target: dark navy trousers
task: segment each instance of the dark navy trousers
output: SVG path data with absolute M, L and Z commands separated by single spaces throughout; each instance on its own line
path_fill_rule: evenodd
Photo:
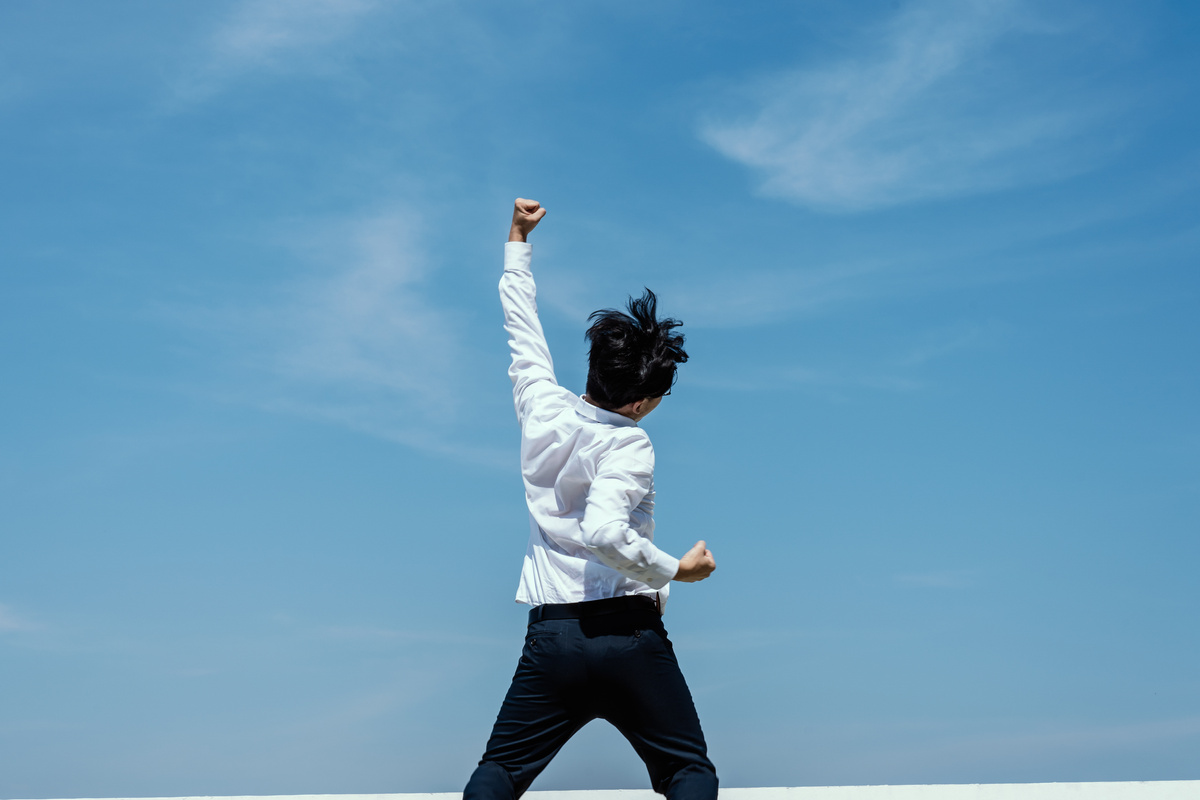
M 671 800 L 716 800 L 718 783 L 691 696 L 658 613 L 654 608 L 572 619 L 546 619 L 530 624 L 522 655 L 483 756 L 464 792 L 464 800 L 514 800 L 521 796 L 571 736 L 594 718 L 606 719 L 626 737 L 647 766 L 653 789 Z

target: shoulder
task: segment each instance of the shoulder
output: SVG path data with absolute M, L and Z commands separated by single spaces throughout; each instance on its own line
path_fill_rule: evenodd
M 527 435 L 537 435 L 549 429 L 561 430 L 564 426 L 564 416 L 573 410 L 578 399 L 574 393 L 549 380 L 543 380 L 529 384 L 520 398 L 518 405 L 518 417 L 522 427 Z
M 531 413 L 540 416 L 556 416 L 562 413 L 566 409 L 573 409 L 578 400 L 578 396 L 558 384 L 547 381 L 540 381 L 535 384 L 531 384 L 529 391 Z
M 647 433 L 639 427 L 618 428 L 604 459 L 609 467 L 620 469 L 627 472 L 644 472 L 653 473 L 655 458 L 653 446 Z

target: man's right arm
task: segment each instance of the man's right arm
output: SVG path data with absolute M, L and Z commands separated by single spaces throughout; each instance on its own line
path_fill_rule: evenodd
M 641 535 L 630 523 L 632 512 L 651 489 L 654 469 L 653 452 L 648 437 L 633 437 L 606 455 L 597 466 L 597 473 L 588 491 L 586 510 L 580 525 L 584 546 L 603 563 L 628 577 L 658 590 L 670 581 L 696 582 L 706 579 L 715 569 L 715 560 L 704 541 L 697 542 L 682 558 L 676 559 L 657 547 L 651 537 Z
M 706 579 L 715 569 L 715 560 L 711 551 L 707 549 L 705 540 L 699 540 L 679 561 L 679 568 L 673 580 L 683 582 L 696 582 Z

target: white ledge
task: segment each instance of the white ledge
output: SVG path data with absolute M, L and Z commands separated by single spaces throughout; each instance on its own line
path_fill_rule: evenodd
M 1172 781 L 1057 783 L 905 785 L 810 787 L 725 788 L 720 790 L 720 800 L 1200 800 L 1200 780 Z M 461 800 L 461 792 L 445 793 L 296 795 L 151 798 L 140 798 L 136 800 Z M 661 800 L 662 796 L 648 789 L 627 790 L 531 791 L 522 796 L 528 800 Z M 135 800 L 131 798 L 93 798 L 88 800 Z

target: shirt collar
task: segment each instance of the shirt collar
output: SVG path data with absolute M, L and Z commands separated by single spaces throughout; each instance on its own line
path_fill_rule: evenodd
M 593 405 L 581 397 L 577 401 L 576 410 L 580 415 L 598 422 L 617 426 L 636 427 L 637 422 L 628 417 Z

